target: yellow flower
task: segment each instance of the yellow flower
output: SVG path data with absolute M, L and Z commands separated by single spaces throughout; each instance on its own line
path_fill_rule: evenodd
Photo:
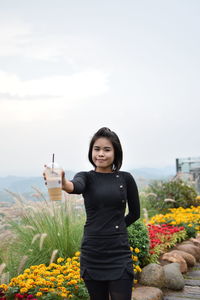
M 42 292 L 38 292 L 34 295 L 36 295 L 36 297 L 38 297 L 42 296 Z
M 135 253 L 139 253 L 141 251 L 137 248 L 135 248 Z
M 67 296 L 67 294 L 65 293 L 61 293 L 61 296 L 66 298 Z
M 130 249 L 133 253 L 133 248 L 131 247 L 130 248 Z
M 64 258 L 59 257 L 57 260 L 57 263 L 60 263 L 64 261 Z
M 0 286 L 0 290 L 1 288 L 5 291 L 9 290 L 8 289 L 8 286 L 5 284 L 1 284 Z
M 50 281 L 54 282 L 55 280 L 56 282 L 56 278 L 54 277 L 50 277 Z
M 188 227 L 192 227 L 193 225 L 192 224 L 188 224 Z
M 138 257 L 136 256 L 132 256 L 133 261 L 137 262 L 138 261 Z
M 49 289 L 47 288 L 40 288 L 40 291 L 47 292 L 48 292 Z
M 24 287 L 20 289 L 20 293 L 23 294 L 29 291 L 28 290 L 28 289 Z
M 137 265 L 135 268 L 138 272 L 142 272 L 141 268 L 139 268 L 141 267 Z
M 138 280 L 134 280 L 134 284 L 137 284 Z
M 80 251 L 77 251 L 75 254 L 76 257 L 79 257 L 80 255 Z
M 169 223 L 172 225 L 176 225 L 176 223 L 177 222 L 173 221 Z

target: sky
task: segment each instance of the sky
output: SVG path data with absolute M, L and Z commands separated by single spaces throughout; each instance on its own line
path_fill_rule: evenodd
M 174 165 L 176 157 L 200 156 L 200 140 L 199 136 L 200 120 L 200 0 L 194 0 L 103 0 L 99 1 L 95 0 L 36 0 L 32 1 L 22 0 L 0 1 L 0 176 L 14 175 L 19 176 L 41 176 L 44 164 L 50 162 L 52 153 L 55 153 L 55 159 L 64 169 L 77 171 L 93 169 L 87 158 L 88 146 L 91 138 L 98 129 L 105 126 L 116 132 L 122 143 L 124 155 L 123 170 L 145 167 L 157 168 Z

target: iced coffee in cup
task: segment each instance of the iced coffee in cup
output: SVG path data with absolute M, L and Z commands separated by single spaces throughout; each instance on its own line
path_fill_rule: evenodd
M 58 201 L 62 200 L 62 168 L 59 167 L 54 161 L 54 154 L 53 156 L 52 163 L 48 164 L 45 169 L 44 171 L 46 179 L 49 197 L 51 201 Z

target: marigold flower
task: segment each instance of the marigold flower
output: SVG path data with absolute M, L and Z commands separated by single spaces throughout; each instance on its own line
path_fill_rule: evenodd
M 138 272 L 141 272 L 142 271 L 140 267 L 140 266 L 137 265 L 135 268 Z
M 137 262 L 138 261 L 138 257 L 136 256 L 132 256 L 133 261 Z
M 64 258 L 59 257 L 57 260 L 57 263 L 60 263 L 64 261 Z
M 61 293 L 61 296 L 66 298 L 67 296 L 67 294 L 65 293 Z
M 1 288 L 5 291 L 9 290 L 8 289 L 8 286 L 5 284 L 1 284 L 0 286 L 0 290 Z
M 28 292 L 28 289 L 24 287 L 20 289 L 20 293 L 24 294 L 24 293 Z
M 140 250 L 137 248 L 135 248 L 134 252 L 135 250 L 135 253 L 140 253 Z

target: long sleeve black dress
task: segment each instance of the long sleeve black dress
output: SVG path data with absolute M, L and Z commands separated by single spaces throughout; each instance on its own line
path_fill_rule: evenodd
M 83 195 L 87 219 L 84 228 L 84 233 L 82 241 L 80 262 L 81 264 L 81 277 L 85 279 L 102 280 L 116 280 L 124 277 L 124 272 L 133 275 L 133 271 L 130 247 L 128 241 L 127 227 L 139 218 L 140 214 L 140 207 L 137 187 L 135 181 L 130 173 L 121 171 L 110 173 L 103 173 L 92 171 L 87 172 L 80 172 L 76 174 L 72 181 L 74 186 L 73 194 L 81 194 Z M 129 212 L 125 217 L 126 202 L 128 205 Z

